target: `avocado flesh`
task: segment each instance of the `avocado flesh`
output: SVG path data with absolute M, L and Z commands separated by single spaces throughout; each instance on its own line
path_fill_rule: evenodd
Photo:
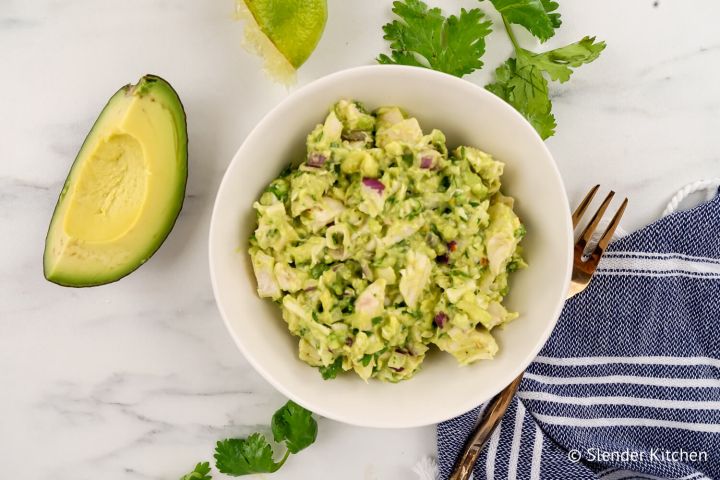
M 132 272 L 152 256 L 169 234 L 182 207 L 187 179 L 187 135 L 184 109 L 177 94 L 165 80 L 153 75 L 146 75 L 135 85 L 127 85 L 113 95 L 99 116 L 84 142 L 72 166 L 59 197 L 47 235 L 44 256 L 44 274 L 49 281 L 62 285 L 79 287 L 99 285 L 115 281 Z

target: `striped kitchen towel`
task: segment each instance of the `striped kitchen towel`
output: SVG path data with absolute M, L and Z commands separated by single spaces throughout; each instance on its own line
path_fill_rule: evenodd
M 593 479 L 616 480 L 643 479 L 720 479 L 720 194 L 712 200 L 690 210 L 674 213 L 611 244 L 588 290 L 568 301 L 550 339 L 525 374 L 518 394 L 475 467 L 473 479 L 539 479 L 556 480 Z M 448 478 L 456 458 L 482 410 L 482 406 L 437 426 L 438 460 L 441 478 Z

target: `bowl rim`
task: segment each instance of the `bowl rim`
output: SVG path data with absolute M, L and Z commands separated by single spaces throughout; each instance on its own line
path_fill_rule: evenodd
M 554 158 L 547 146 L 532 125 L 516 110 L 505 101 L 478 85 L 458 77 L 425 68 L 399 65 L 365 65 L 337 71 L 314 80 L 292 92 L 270 109 L 245 137 L 225 169 L 214 200 L 208 235 L 208 254 L 209 268 L 214 299 L 224 323 L 234 342 L 250 365 L 269 383 L 283 395 L 318 415 L 343 423 L 360 427 L 381 428 L 416 428 L 435 424 L 448 420 L 471 410 L 499 393 L 505 386 L 501 386 L 484 400 L 468 396 L 465 402 L 459 402 L 457 411 L 451 414 L 435 414 L 429 413 L 422 419 L 393 424 L 375 422 L 371 419 L 362 420 L 351 417 L 346 417 L 313 402 L 297 396 L 274 378 L 268 371 L 248 350 L 239 335 L 232 327 L 218 294 L 219 290 L 214 259 L 216 255 L 213 242 L 217 226 L 217 214 L 219 202 L 229 184 L 228 173 L 242 155 L 247 144 L 270 124 L 278 112 L 301 96 L 347 77 L 365 73 L 397 71 L 406 71 L 419 77 L 438 78 L 443 77 L 441 81 L 462 82 L 479 95 L 486 96 L 499 108 L 507 111 L 518 120 L 518 128 L 528 129 L 539 141 L 544 152 L 550 160 L 550 169 L 558 184 L 568 213 L 565 219 L 565 241 L 568 254 L 565 267 L 563 285 L 569 286 L 572 269 L 573 230 L 570 220 L 570 209 L 566 189 Z M 546 343 L 555 327 L 566 300 L 564 295 L 557 299 L 552 312 L 552 319 L 538 338 L 535 347 L 527 352 L 508 377 L 508 384 L 524 372 Z

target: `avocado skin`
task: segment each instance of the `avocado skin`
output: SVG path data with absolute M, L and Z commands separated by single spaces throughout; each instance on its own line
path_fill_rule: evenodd
M 45 249 L 43 255 L 43 274 L 48 281 L 64 287 L 81 288 L 98 286 L 113 283 L 125 277 L 135 271 L 154 255 L 167 238 L 172 230 L 183 207 L 188 176 L 188 150 L 187 117 L 180 97 L 170 83 L 158 75 L 146 74 L 135 84 L 126 84 L 113 94 L 103 108 L 85 138 L 71 167 L 58 197 L 45 238 Z M 147 94 L 153 88 L 160 88 L 174 105 L 169 105 L 173 118 L 177 123 L 175 130 L 179 137 L 179 152 L 178 165 L 182 172 L 182 181 L 178 183 L 175 195 L 176 199 L 175 203 L 176 207 L 167 217 L 167 224 L 158 237 L 152 240 L 141 261 L 134 264 L 129 264 L 126 269 L 118 274 L 104 277 L 99 275 L 92 279 L 81 278 L 70 275 L 58 275 L 52 276 L 48 268 L 48 243 L 54 223 L 58 220 L 57 215 L 63 200 L 72 182 L 75 169 L 81 165 L 83 152 L 102 117 L 104 113 L 120 95 L 137 95 L 141 97 Z

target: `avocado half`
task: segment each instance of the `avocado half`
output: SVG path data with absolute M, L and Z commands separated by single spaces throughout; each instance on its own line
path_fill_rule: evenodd
M 134 85 L 125 85 L 111 97 L 88 134 L 67 176 L 52 217 L 46 239 L 43 262 L 45 279 L 60 285 L 76 287 L 96 286 L 116 281 L 138 268 L 156 252 L 171 231 L 182 207 L 187 180 L 187 132 L 184 108 L 176 92 L 166 80 L 154 75 L 145 75 Z

